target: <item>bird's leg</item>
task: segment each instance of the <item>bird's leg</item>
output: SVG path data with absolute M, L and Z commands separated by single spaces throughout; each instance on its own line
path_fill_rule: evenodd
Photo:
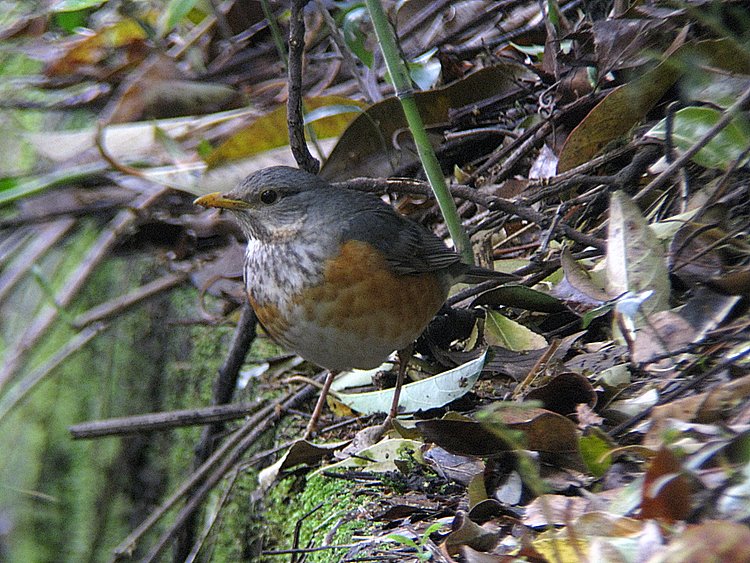
M 330 370 L 328 371 L 317 402 L 313 412 L 303 435 L 303 439 L 306 440 L 310 438 L 315 431 L 324 406 L 325 405 L 327 396 L 333 381 L 338 372 Z
M 390 411 L 383 425 L 386 426 L 397 416 L 401 390 L 404 382 L 405 374 L 409 361 L 412 356 L 414 347 L 413 343 L 397 352 L 399 363 L 398 374 L 391 406 Z

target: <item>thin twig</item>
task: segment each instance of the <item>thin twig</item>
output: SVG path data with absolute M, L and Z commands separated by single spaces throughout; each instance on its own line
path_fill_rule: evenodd
M 484 163 L 480 166 L 472 173 L 471 177 L 475 179 L 482 177 L 492 168 L 507 154 L 514 150 L 519 146 L 526 146 L 532 138 L 532 143 L 536 141 L 538 132 L 549 121 L 540 121 L 527 129 L 520 135 L 507 145 L 502 145 L 495 149 L 487 158 Z
M 259 428 L 264 429 L 281 415 L 282 411 L 306 400 L 314 392 L 314 388 L 310 386 L 305 386 L 290 398 L 273 402 L 252 416 L 234 433 L 197 469 L 178 487 L 176 491 L 157 508 L 130 534 L 113 551 L 115 561 L 131 556 L 140 540 L 182 497 L 195 488 L 214 467 L 232 450 L 235 457 L 239 457 L 252 442 L 243 449 L 235 456 L 237 449 L 249 435 L 255 436 L 254 431 Z M 177 532 L 193 508 L 186 515 L 181 512 L 182 520 L 168 531 L 169 535 L 161 544 L 157 552 L 152 559 L 158 555 L 166 544 Z
M 250 305 L 247 301 L 243 307 L 240 319 L 235 329 L 226 359 L 220 368 L 214 385 L 212 401 L 213 405 L 225 405 L 232 400 L 241 368 L 256 334 L 257 319 Z M 199 465 L 209 457 L 215 445 L 217 435 L 224 431 L 223 424 L 215 424 L 205 429 L 200 442 L 196 450 L 195 465 Z
M 530 207 L 519 205 L 508 199 L 494 197 L 468 186 L 459 186 L 450 187 L 451 194 L 455 196 L 477 204 L 493 211 L 500 211 L 543 226 L 550 224 L 550 218 Z M 432 193 L 426 183 L 414 180 L 358 178 L 335 184 L 335 185 L 352 189 L 382 193 L 394 192 L 416 194 L 430 197 Z M 556 229 L 572 240 L 586 246 L 591 246 L 600 250 L 604 250 L 606 246 L 605 241 L 580 232 L 561 221 Z
M 227 404 L 231 401 L 236 388 L 240 370 L 250 347 L 256 335 L 256 328 L 257 320 L 249 302 L 245 301 L 240 319 L 235 329 L 226 359 L 219 370 L 213 389 L 212 404 L 217 405 Z M 203 429 L 200 441 L 196 447 L 193 465 L 198 468 L 213 452 L 219 442 L 219 437 L 224 431 L 224 424 L 219 421 Z M 175 548 L 175 556 L 180 559 L 188 556 L 195 541 L 198 514 L 197 510 L 187 518 L 178 538 Z
M 681 375 L 686 378 L 677 388 L 670 392 L 662 394 L 657 403 L 648 407 L 610 430 L 609 435 L 614 438 L 621 437 L 628 430 L 637 423 L 651 415 L 654 408 L 671 402 L 689 390 L 694 388 L 703 382 L 723 371 L 729 366 L 735 365 L 739 365 L 742 360 L 750 355 L 750 348 L 746 348 L 732 358 L 720 362 L 707 371 L 690 378 L 687 370 L 682 370 Z M 666 356 L 672 357 L 675 354 L 671 353 Z
M 321 502 L 313 508 L 303 515 L 298 518 L 295 524 L 293 535 L 293 550 L 299 550 L 299 540 L 301 531 L 302 523 L 313 514 L 322 508 L 325 502 Z M 297 553 L 293 553 L 290 559 L 290 563 L 297 563 Z
M 530 149 L 553 131 L 551 119 L 541 123 L 541 126 L 528 138 L 524 141 L 503 161 L 502 165 L 498 167 L 494 166 L 489 169 L 489 173 L 486 179 L 487 183 L 497 183 L 507 178 L 511 173 L 514 167 L 520 159 L 527 155 Z
M 73 321 L 73 328 L 80 329 L 100 320 L 107 320 L 126 311 L 145 300 L 182 283 L 187 279 L 187 274 L 183 273 L 165 275 L 128 293 L 115 298 L 92 308 L 85 312 L 78 315 Z
M 195 542 L 189 554 L 185 559 L 185 563 L 192 563 L 196 560 L 207 540 L 213 530 L 216 523 L 220 521 L 221 516 L 224 514 L 223 509 L 228 501 L 233 488 L 241 472 L 238 466 L 233 472 L 219 500 L 216 504 L 216 507 L 209 516 L 208 522 L 204 525 L 200 535 Z
M 344 66 L 356 80 L 359 86 L 361 94 L 364 95 L 366 100 L 371 103 L 383 99 L 377 88 L 370 88 L 371 84 L 365 81 L 351 52 L 347 46 L 343 36 L 336 23 L 323 0 L 316 0 L 316 4 L 325 21 L 335 47 L 342 59 Z
M 192 409 L 187 409 L 154 413 L 86 422 L 70 426 L 68 429 L 73 439 L 88 439 L 166 430 L 174 428 L 217 423 L 245 417 L 257 410 L 261 406 L 262 402 L 258 400 L 252 403 L 221 405 Z
M 315 547 L 290 549 L 270 550 L 266 550 L 262 551 L 261 555 L 268 556 L 302 554 L 339 549 L 352 549 L 360 546 L 360 544 L 343 544 L 339 545 L 328 545 Z
M 320 162 L 312 156 L 305 141 L 302 102 L 302 71 L 304 51 L 304 37 L 305 29 L 303 9 L 308 0 L 293 0 L 291 4 L 291 12 L 289 34 L 288 81 L 289 96 L 287 103 L 287 122 L 289 135 L 290 147 L 297 163 L 300 168 L 314 174 L 320 170 Z

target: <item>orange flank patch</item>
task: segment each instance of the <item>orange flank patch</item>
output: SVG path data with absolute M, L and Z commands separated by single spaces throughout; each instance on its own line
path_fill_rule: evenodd
M 272 304 L 268 304 L 260 305 L 250 294 L 248 296 L 252 307 L 258 319 L 266 331 L 273 339 L 282 344 L 286 343 L 284 336 L 288 327 L 288 322 L 281 314 L 278 308 Z
M 308 290 L 302 299 L 296 299 L 297 303 L 303 307 L 305 319 L 323 326 L 335 326 L 344 331 L 349 331 L 364 338 L 374 338 L 384 341 L 392 341 L 395 348 L 405 345 L 418 336 L 444 302 L 446 293 L 437 275 L 430 273 L 410 275 L 397 275 L 392 272 L 380 253 L 367 243 L 360 241 L 349 241 L 342 246 L 341 253 L 335 261 L 329 262 L 324 274 L 324 282 Z

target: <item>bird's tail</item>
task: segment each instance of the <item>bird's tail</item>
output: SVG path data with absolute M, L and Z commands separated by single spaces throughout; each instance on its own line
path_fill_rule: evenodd
M 506 282 L 515 281 L 519 280 L 518 276 L 511 274 L 495 271 L 478 266 L 461 264 L 465 268 L 460 276 L 460 281 L 464 283 L 475 284 L 490 280 L 496 280 Z

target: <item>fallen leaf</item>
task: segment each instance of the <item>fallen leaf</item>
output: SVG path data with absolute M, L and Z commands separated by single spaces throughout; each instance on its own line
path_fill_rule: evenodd
M 592 110 L 570 134 L 564 144 L 559 156 L 558 175 L 590 160 L 608 144 L 626 134 L 635 124 L 639 123 L 683 73 L 688 72 L 701 62 L 707 65 L 742 72 L 747 62 L 745 58 L 737 56 L 733 42 L 729 40 L 719 40 L 685 44 L 652 69 L 631 82 L 615 88 L 598 104 Z
M 482 371 L 486 355 L 485 351 L 481 356 L 455 368 L 422 380 L 404 385 L 401 390 L 399 405 L 400 411 L 408 413 L 441 407 L 464 395 L 472 389 Z M 345 378 L 333 383 L 331 388 L 332 394 L 337 400 L 359 413 L 368 414 L 390 411 L 394 390 L 390 389 L 354 394 L 345 394 L 342 381 L 350 383 L 347 373 L 339 376 Z M 360 381 L 367 380 L 372 381 L 372 376 L 382 370 L 382 366 L 373 370 L 357 370 Z
M 628 292 L 637 293 L 647 291 L 654 292 L 645 302 L 640 309 L 646 315 L 669 308 L 670 282 L 663 249 L 649 228 L 647 223 L 637 206 L 627 195 L 620 191 L 611 194 L 609 225 L 608 229 L 606 266 L 607 276 L 607 291 L 612 299 Z M 636 320 L 636 327 L 641 323 L 639 316 Z
M 498 533 L 487 530 L 472 521 L 465 512 L 458 510 L 452 524 L 452 530 L 445 540 L 446 547 L 449 554 L 454 555 L 458 554 L 460 546 L 467 545 L 479 551 L 489 551 L 495 546 L 498 540 Z
M 564 416 L 572 416 L 576 411 L 577 405 L 582 403 L 592 407 L 596 406 L 597 396 L 588 378 L 573 372 L 567 372 L 556 375 L 547 383 L 530 391 L 524 399 L 530 401 L 540 401 L 545 409 L 552 411 Z
M 488 344 L 492 346 L 499 346 L 514 351 L 520 351 L 535 350 L 546 348 L 548 344 L 544 337 L 532 331 L 526 327 L 510 319 L 495 311 L 488 311 L 485 326 L 485 338 Z
M 699 563 L 703 562 L 736 563 L 750 561 L 750 529 L 744 524 L 724 521 L 720 522 L 709 522 L 687 528 L 684 532 L 672 540 L 665 550 L 649 559 L 649 563 Z
M 395 461 L 402 460 L 422 462 L 421 451 L 423 444 L 417 441 L 404 439 L 385 439 L 372 446 L 362 450 L 356 455 L 334 464 L 323 467 L 310 474 L 310 478 L 324 471 L 336 471 L 340 469 L 349 469 L 354 468 L 371 472 L 383 473 L 399 471 Z
M 313 465 L 319 463 L 322 458 L 329 457 L 336 450 L 342 447 L 346 442 L 322 445 L 313 444 L 305 440 L 298 440 L 293 443 L 282 457 L 275 463 L 261 471 L 258 476 L 258 487 L 256 494 L 261 495 L 267 491 L 276 480 L 280 472 L 298 465 L 303 464 Z
M 652 458 L 646 472 L 642 488 L 642 496 L 640 517 L 644 520 L 653 519 L 669 522 L 685 520 L 692 510 L 691 495 L 691 485 L 689 479 L 682 471 L 681 463 L 673 451 L 666 447 L 661 447 L 654 458 Z
M 708 168 L 726 170 L 739 158 L 745 155 L 750 144 L 750 122 L 744 115 L 739 114 L 690 159 L 701 166 Z M 713 108 L 705 107 L 688 107 L 678 111 L 673 115 L 672 138 L 677 149 L 681 151 L 686 151 L 703 138 L 706 134 L 722 117 L 722 112 Z M 666 118 L 647 132 L 645 136 L 661 140 L 666 139 Z

